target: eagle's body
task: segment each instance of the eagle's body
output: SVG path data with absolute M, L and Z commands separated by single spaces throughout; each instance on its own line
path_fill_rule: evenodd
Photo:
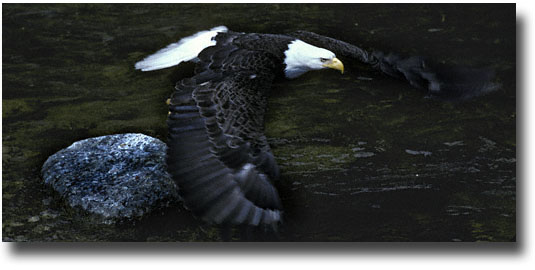
M 186 207 L 205 220 L 216 223 L 258 225 L 271 225 L 280 222 L 282 208 L 279 196 L 272 183 L 279 177 L 279 170 L 264 133 L 264 118 L 267 94 L 275 77 L 295 78 L 308 71 L 329 68 L 343 71 L 343 66 L 330 49 L 343 56 L 373 65 L 389 75 L 406 78 L 414 86 L 429 87 L 430 91 L 443 84 L 438 75 L 430 72 L 419 58 L 392 61 L 390 57 L 376 57 L 353 45 L 309 32 L 297 32 L 291 35 L 282 35 L 230 32 L 224 27 L 217 27 L 207 31 L 203 31 L 179 41 L 137 63 L 136 68 L 146 71 L 173 66 L 185 61 L 196 61 L 195 76 L 179 81 L 169 101 L 168 170 L 178 186 Z M 311 42 L 326 49 L 309 44 L 304 41 Z
M 327 68 L 332 61 L 334 69 L 344 69 L 331 51 L 313 46 L 286 35 L 230 33 L 225 27 L 219 27 L 205 31 L 174 44 L 137 64 L 137 69 L 152 70 L 192 60 L 196 61 L 195 76 L 178 82 L 169 103 L 168 171 L 176 182 L 186 207 L 209 222 L 253 225 L 278 223 L 281 217 L 280 212 L 282 208 L 278 194 L 272 183 L 279 177 L 279 170 L 264 133 L 264 118 L 267 94 L 274 79 L 280 76 L 294 78 L 309 70 Z

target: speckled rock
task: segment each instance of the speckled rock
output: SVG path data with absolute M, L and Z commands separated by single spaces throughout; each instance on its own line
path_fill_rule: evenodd
M 119 134 L 92 138 L 79 141 L 49 157 L 42 167 L 42 175 L 45 183 L 50 185 L 65 198 L 72 207 L 80 207 L 85 210 L 103 217 L 105 223 L 112 223 L 119 219 L 139 217 L 157 208 L 164 207 L 170 202 L 178 200 L 177 187 L 167 173 L 165 160 L 166 146 L 162 141 L 142 134 Z

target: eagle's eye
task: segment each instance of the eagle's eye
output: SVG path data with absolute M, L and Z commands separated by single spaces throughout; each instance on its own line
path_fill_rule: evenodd
M 320 61 L 323 63 L 328 61 L 330 59 L 324 58 L 320 58 Z

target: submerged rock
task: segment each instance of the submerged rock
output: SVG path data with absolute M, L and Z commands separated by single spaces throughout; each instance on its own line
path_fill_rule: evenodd
M 89 212 L 103 216 L 105 223 L 112 223 L 118 219 L 137 217 L 160 207 L 165 207 L 169 202 L 178 200 L 177 188 L 173 181 L 167 173 L 165 160 L 166 152 L 166 144 L 159 140 L 142 134 L 119 134 L 92 138 L 79 141 L 49 157 L 42 167 L 42 175 L 45 183 L 50 185 L 66 199 L 71 207 L 80 207 Z

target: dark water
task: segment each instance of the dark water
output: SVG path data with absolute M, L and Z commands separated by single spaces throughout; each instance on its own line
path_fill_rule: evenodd
M 345 62 L 347 73 L 343 75 L 333 71 L 311 72 L 295 80 L 277 84 L 270 99 L 266 129 L 283 174 L 278 185 L 285 209 L 280 241 L 514 241 L 516 233 L 516 160 L 515 5 L 118 5 L 25 5 L 3 4 L 2 152 L 3 241 L 220 241 L 217 229 L 196 220 L 178 204 L 144 219 L 113 225 L 94 224 L 89 216 L 69 208 L 40 180 L 39 169 L 48 156 L 80 139 L 116 133 L 139 132 L 166 140 L 166 107 L 164 103 L 179 78 L 191 75 L 191 65 L 147 73 L 133 70 L 133 63 L 182 37 L 223 24 L 235 31 L 277 33 L 303 29 L 345 40 L 368 49 L 377 49 L 411 55 L 424 55 L 443 63 L 495 68 L 501 89 L 488 95 L 464 102 L 448 102 L 424 98 L 426 94 L 356 63 Z

